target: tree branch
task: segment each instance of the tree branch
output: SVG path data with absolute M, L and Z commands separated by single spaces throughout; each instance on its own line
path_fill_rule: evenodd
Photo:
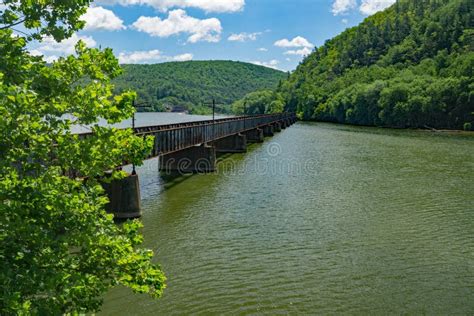
M 16 32 L 21 33 L 27 36 L 31 36 L 31 34 L 29 34 L 20 30 L 13 28 L 11 29 Z
M 0 27 L 0 31 L 1 30 L 7 29 L 22 23 L 26 21 L 26 18 L 23 18 L 23 19 L 11 24 L 3 26 Z

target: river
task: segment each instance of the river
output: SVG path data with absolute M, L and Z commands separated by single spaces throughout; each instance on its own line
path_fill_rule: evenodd
M 141 184 L 145 246 L 154 250 L 156 258 L 169 278 L 163 299 L 153 300 L 146 296 L 132 294 L 128 289 L 114 288 L 105 298 L 101 315 L 111 315 L 264 314 L 474 314 L 474 136 L 461 133 L 452 134 L 346 126 L 318 123 L 298 123 L 260 144 L 251 145 L 248 153 L 220 157 L 219 171 L 213 174 L 163 178 L 158 174 L 156 158 L 138 169 Z

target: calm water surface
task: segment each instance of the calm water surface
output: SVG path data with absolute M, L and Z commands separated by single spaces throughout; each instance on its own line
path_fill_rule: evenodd
M 136 127 L 160 125 L 188 122 L 206 120 L 211 120 L 213 116 L 197 115 L 187 115 L 183 113 L 173 113 L 153 112 L 148 113 L 136 113 Z M 72 128 L 73 133 L 87 133 L 92 130 L 87 126 L 81 125 L 77 125 Z M 114 127 L 121 128 L 132 128 L 132 119 L 129 119 L 113 125 Z M 216 119 L 220 118 L 224 118 L 228 116 L 222 115 L 216 115 Z M 105 120 L 101 120 L 100 123 L 102 126 L 107 124 Z
M 450 135 L 425 132 L 388 130 L 313 123 L 299 123 L 261 144 L 252 146 L 247 154 L 221 157 L 218 173 L 164 179 L 157 171 L 157 160 L 149 160 L 139 171 L 142 189 L 145 246 L 153 249 L 169 280 L 164 297 L 159 300 L 132 294 L 128 289 L 116 288 L 107 295 L 101 315 L 136 315 L 293 314 L 474 314 L 474 137 L 464 134 Z

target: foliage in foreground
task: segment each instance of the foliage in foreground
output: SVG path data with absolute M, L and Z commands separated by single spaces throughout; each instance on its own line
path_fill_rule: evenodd
M 359 26 L 349 29 L 327 42 L 304 60 L 293 74 L 276 90 L 285 97 L 286 111 L 296 111 L 301 118 L 342 123 L 399 127 L 426 127 L 464 129 L 472 128 L 474 119 L 474 2 L 470 0 L 398 0 L 393 6 L 368 18 Z
M 8 7 L 0 12 L 0 138 L 0 263 L 2 267 L 0 274 L 0 314 L 28 314 L 51 315 L 97 311 L 101 306 L 102 295 L 111 287 L 119 284 L 129 287 L 134 291 L 159 297 L 163 291 L 165 278 L 158 265 L 152 263 L 152 251 L 141 248 L 140 222 L 134 221 L 118 227 L 104 210 L 107 199 L 96 179 L 125 160 L 138 164 L 150 149 L 153 140 L 135 137 L 130 130 L 118 130 L 98 126 L 98 119 L 103 118 L 112 124 L 131 116 L 134 110 L 131 105 L 135 93 L 128 92 L 115 96 L 110 81 L 122 72 L 111 50 L 87 49 L 82 42 L 76 46 L 77 54 L 47 65 L 41 57 L 30 56 L 24 46 L 33 39 L 40 40 L 45 36 L 50 36 L 59 41 L 67 38 L 84 25 L 78 18 L 84 13 L 90 1 L 2 1 Z M 70 133 L 72 124 L 92 125 L 93 136 L 83 139 Z M 20 22 L 34 33 L 28 35 L 14 35 L 11 28 Z M 81 180 L 64 176 L 73 172 L 80 174 Z M 72 114 L 75 119 L 65 119 L 64 114 Z M 114 177 L 121 177 L 122 173 L 115 173 Z

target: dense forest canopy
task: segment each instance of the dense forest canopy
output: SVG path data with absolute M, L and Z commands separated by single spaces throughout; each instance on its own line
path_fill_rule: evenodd
M 123 65 L 124 73 L 114 81 L 117 91 L 132 89 L 137 91 L 139 102 L 146 102 L 151 104 L 153 109 L 159 111 L 170 110 L 174 107 L 184 108 L 194 113 L 200 113 L 209 111 L 209 104 L 214 98 L 222 110 L 229 109 L 231 103 L 252 91 L 263 89 L 275 89 L 279 81 L 287 77 L 284 72 L 248 63 L 228 61 L 190 61 L 188 62 L 173 62 L 149 65 Z
M 256 114 L 271 113 L 280 113 L 284 111 L 284 100 L 281 94 L 275 91 L 269 90 L 259 90 L 248 94 L 241 99 L 233 103 L 231 109 L 234 114 L 240 114 L 238 115 L 247 114 L 252 115 Z
M 275 94 L 284 98 L 286 111 L 296 111 L 302 119 L 354 124 L 399 127 L 473 128 L 474 96 L 474 0 L 398 0 L 393 6 L 368 18 L 358 26 L 347 30 L 317 49 L 303 61 L 292 75 L 278 87 Z

